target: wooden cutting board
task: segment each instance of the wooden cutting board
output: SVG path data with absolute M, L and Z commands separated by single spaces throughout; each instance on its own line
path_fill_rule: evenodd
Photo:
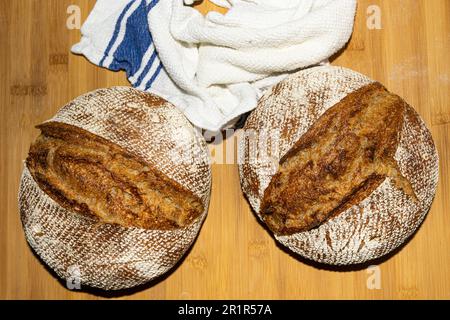
M 107 297 L 149 299 L 354 299 L 418 299 L 450 298 L 450 58 L 450 0 L 359 0 L 354 34 L 348 46 L 334 57 L 331 63 L 354 69 L 382 82 L 392 91 L 404 97 L 422 116 L 430 128 L 440 154 L 440 180 L 437 194 L 430 212 L 422 227 L 409 244 L 374 268 L 323 268 L 307 262 L 281 249 L 257 221 L 240 190 L 237 166 L 215 164 L 213 168 L 213 193 L 208 217 L 194 246 L 182 263 L 164 278 L 141 289 L 108 294 L 92 291 L 70 291 L 50 273 L 33 254 L 23 235 L 17 207 L 17 193 L 23 160 L 26 156 L 30 143 L 38 134 L 34 126 L 52 116 L 63 104 L 79 95 L 96 88 L 128 84 L 124 72 L 115 73 L 92 65 L 83 57 L 70 54 L 69 48 L 80 39 L 80 31 L 66 28 L 67 10 L 70 5 L 79 6 L 84 21 L 95 2 L 84 0 L 9 0 L 0 3 L 0 298 L 15 299 L 96 299 Z M 367 21 L 379 7 L 381 15 L 381 29 L 369 29 Z M 216 8 L 206 1 L 198 7 L 203 12 Z M 379 275 L 379 288 L 374 280 Z M 233 137 L 225 142 L 232 143 Z

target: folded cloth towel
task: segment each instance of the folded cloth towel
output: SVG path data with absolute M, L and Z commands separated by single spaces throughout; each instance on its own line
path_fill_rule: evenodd
M 216 132 L 233 123 L 243 114 L 255 108 L 259 98 L 267 88 L 279 82 L 290 72 L 323 62 L 345 45 L 352 32 L 357 0 L 210 0 L 218 5 L 229 8 L 226 14 L 211 12 L 204 16 L 188 5 L 196 0 L 99 0 L 82 28 L 82 40 L 72 48 L 73 52 L 85 55 L 92 63 L 114 70 L 125 69 L 129 80 L 134 87 L 160 95 L 178 107 L 194 125 Z

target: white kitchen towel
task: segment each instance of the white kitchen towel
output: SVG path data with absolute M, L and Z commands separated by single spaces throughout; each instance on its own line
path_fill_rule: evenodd
M 231 124 L 243 114 L 255 108 L 258 100 L 265 90 L 278 82 L 291 72 L 325 61 L 345 45 L 352 32 L 357 0 L 210 0 L 218 5 L 230 8 L 226 14 L 211 12 L 205 16 L 186 4 L 196 2 L 191 0 L 99 0 L 82 28 L 82 40 L 72 48 L 73 53 L 84 54 L 92 63 L 114 70 L 125 70 L 131 84 L 135 87 L 164 97 L 185 113 L 188 119 L 196 126 L 213 131 L 217 131 Z

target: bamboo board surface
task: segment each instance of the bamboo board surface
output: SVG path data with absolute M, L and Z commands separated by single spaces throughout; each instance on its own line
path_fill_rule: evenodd
M 368 75 L 384 84 L 392 91 L 404 97 L 420 113 L 431 130 L 440 155 L 440 181 L 432 209 L 420 230 L 410 242 L 393 256 L 379 264 L 381 289 L 370 289 L 367 284 L 373 271 L 362 268 L 322 268 L 289 254 L 280 248 L 256 219 L 240 190 L 237 165 L 214 165 L 212 198 L 208 217 L 192 249 L 180 265 L 161 280 L 139 289 L 107 295 L 93 291 L 70 291 L 49 272 L 34 255 L 24 239 L 17 207 L 17 193 L 22 164 L 31 142 L 39 133 L 33 126 L 49 118 L 65 103 L 81 94 L 97 88 L 118 85 L 129 85 L 123 72 L 111 72 L 92 65 L 83 57 L 70 54 L 69 49 L 80 37 L 79 30 L 66 29 L 67 6 L 79 5 L 84 21 L 94 4 L 93 0 L 12 0 L 0 2 L 0 234 L 0 299 L 99 299 L 107 297 L 147 299 L 421 299 L 450 298 L 450 58 L 450 0 L 359 0 L 354 34 L 348 46 L 333 58 L 332 64 L 348 67 Z M 366 23 L 369 5 L 378 5 L 381 10 L 382 29 L 369 30 Z M 197 7 L 203 12 L 216 8 L 206 1 Z

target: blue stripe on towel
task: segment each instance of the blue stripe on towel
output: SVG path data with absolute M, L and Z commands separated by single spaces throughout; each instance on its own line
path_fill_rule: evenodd
M 132 85 L 136 87 L 140 86 L 141 83 L 150 70 L 157 56 L 157 53 L 155 48 L 154 51 L 150 59 L 145 68 L 137 80 L 137 81 Z
M 148 90 L 156 79 L 160 72 L 162 68 L 163 67 L 161 62 L 160 62 L 154 74 L 150 80 L 148 82 L 145 88 L 145 91 Z
M 126 13 L 130 8 L 134 1 L 129 1 L 131 2 L 127 4 L 122 12 L 119 17 L 116 23 L 114 32 L 112 37 L 109 43 L 102 59 L 99 64 L 100 66 L 104 66 L 103 64 L 105 60 L 110 53 L 110 51 L 116 41 L 119 34 L 121 24 L 124 17 Z
M 149 13 L 152 8 L 157 4 L 159 3 L 159 0 L 152 0 L 148 5 L 147 9 L 147 13 Z
M 147 48 L 152 44 L 152 40 L 149 29 L 147 17 L 146 1 L 142 0 L 139 6 L 129 18 L 126 24 L 126 29 L 124 39 L 115 52 L 113 53 L 114 59 L 109 68 L 115 71 L 124 69 L 127 73 L 127 76 L 130 77 L 137 72 L 139 68 Z
M 116 28 L 103 58 L 100 63 L 101 67 L 105 61 L 106 57 L 112 55 L 113 59 L 112 63 L 107 67 L 111 70 L 116 71 L 121 70 L 125 70 L 128 78 L 136 74 L 141 67 L 143 62 L 144 56 L 148 49 L 152 46 L 153 42 L 148 23 L 148 12 L 158 4 L 159 0 L 152 0 L 148 5 L 146 0 L 141 0 L 139 7 L 128 17 L 126 23 L 125 36 L 115 52 L 110 52 L 116 41 L 119 33 L 122 22 L 126 13 L 134 2 L 140 0 L 136 0 L 130 2 L 123 10 L 116 24 Z M 158 62 L 156 48 L 139 77 L 132 85 L 135 87 L 139 86 L 152 68 L 153 64 Z M 162 65 L 160 64 L 156 69 L 150 80 L 146 83 L 146 89 L 149 88 L 161 71 Z

